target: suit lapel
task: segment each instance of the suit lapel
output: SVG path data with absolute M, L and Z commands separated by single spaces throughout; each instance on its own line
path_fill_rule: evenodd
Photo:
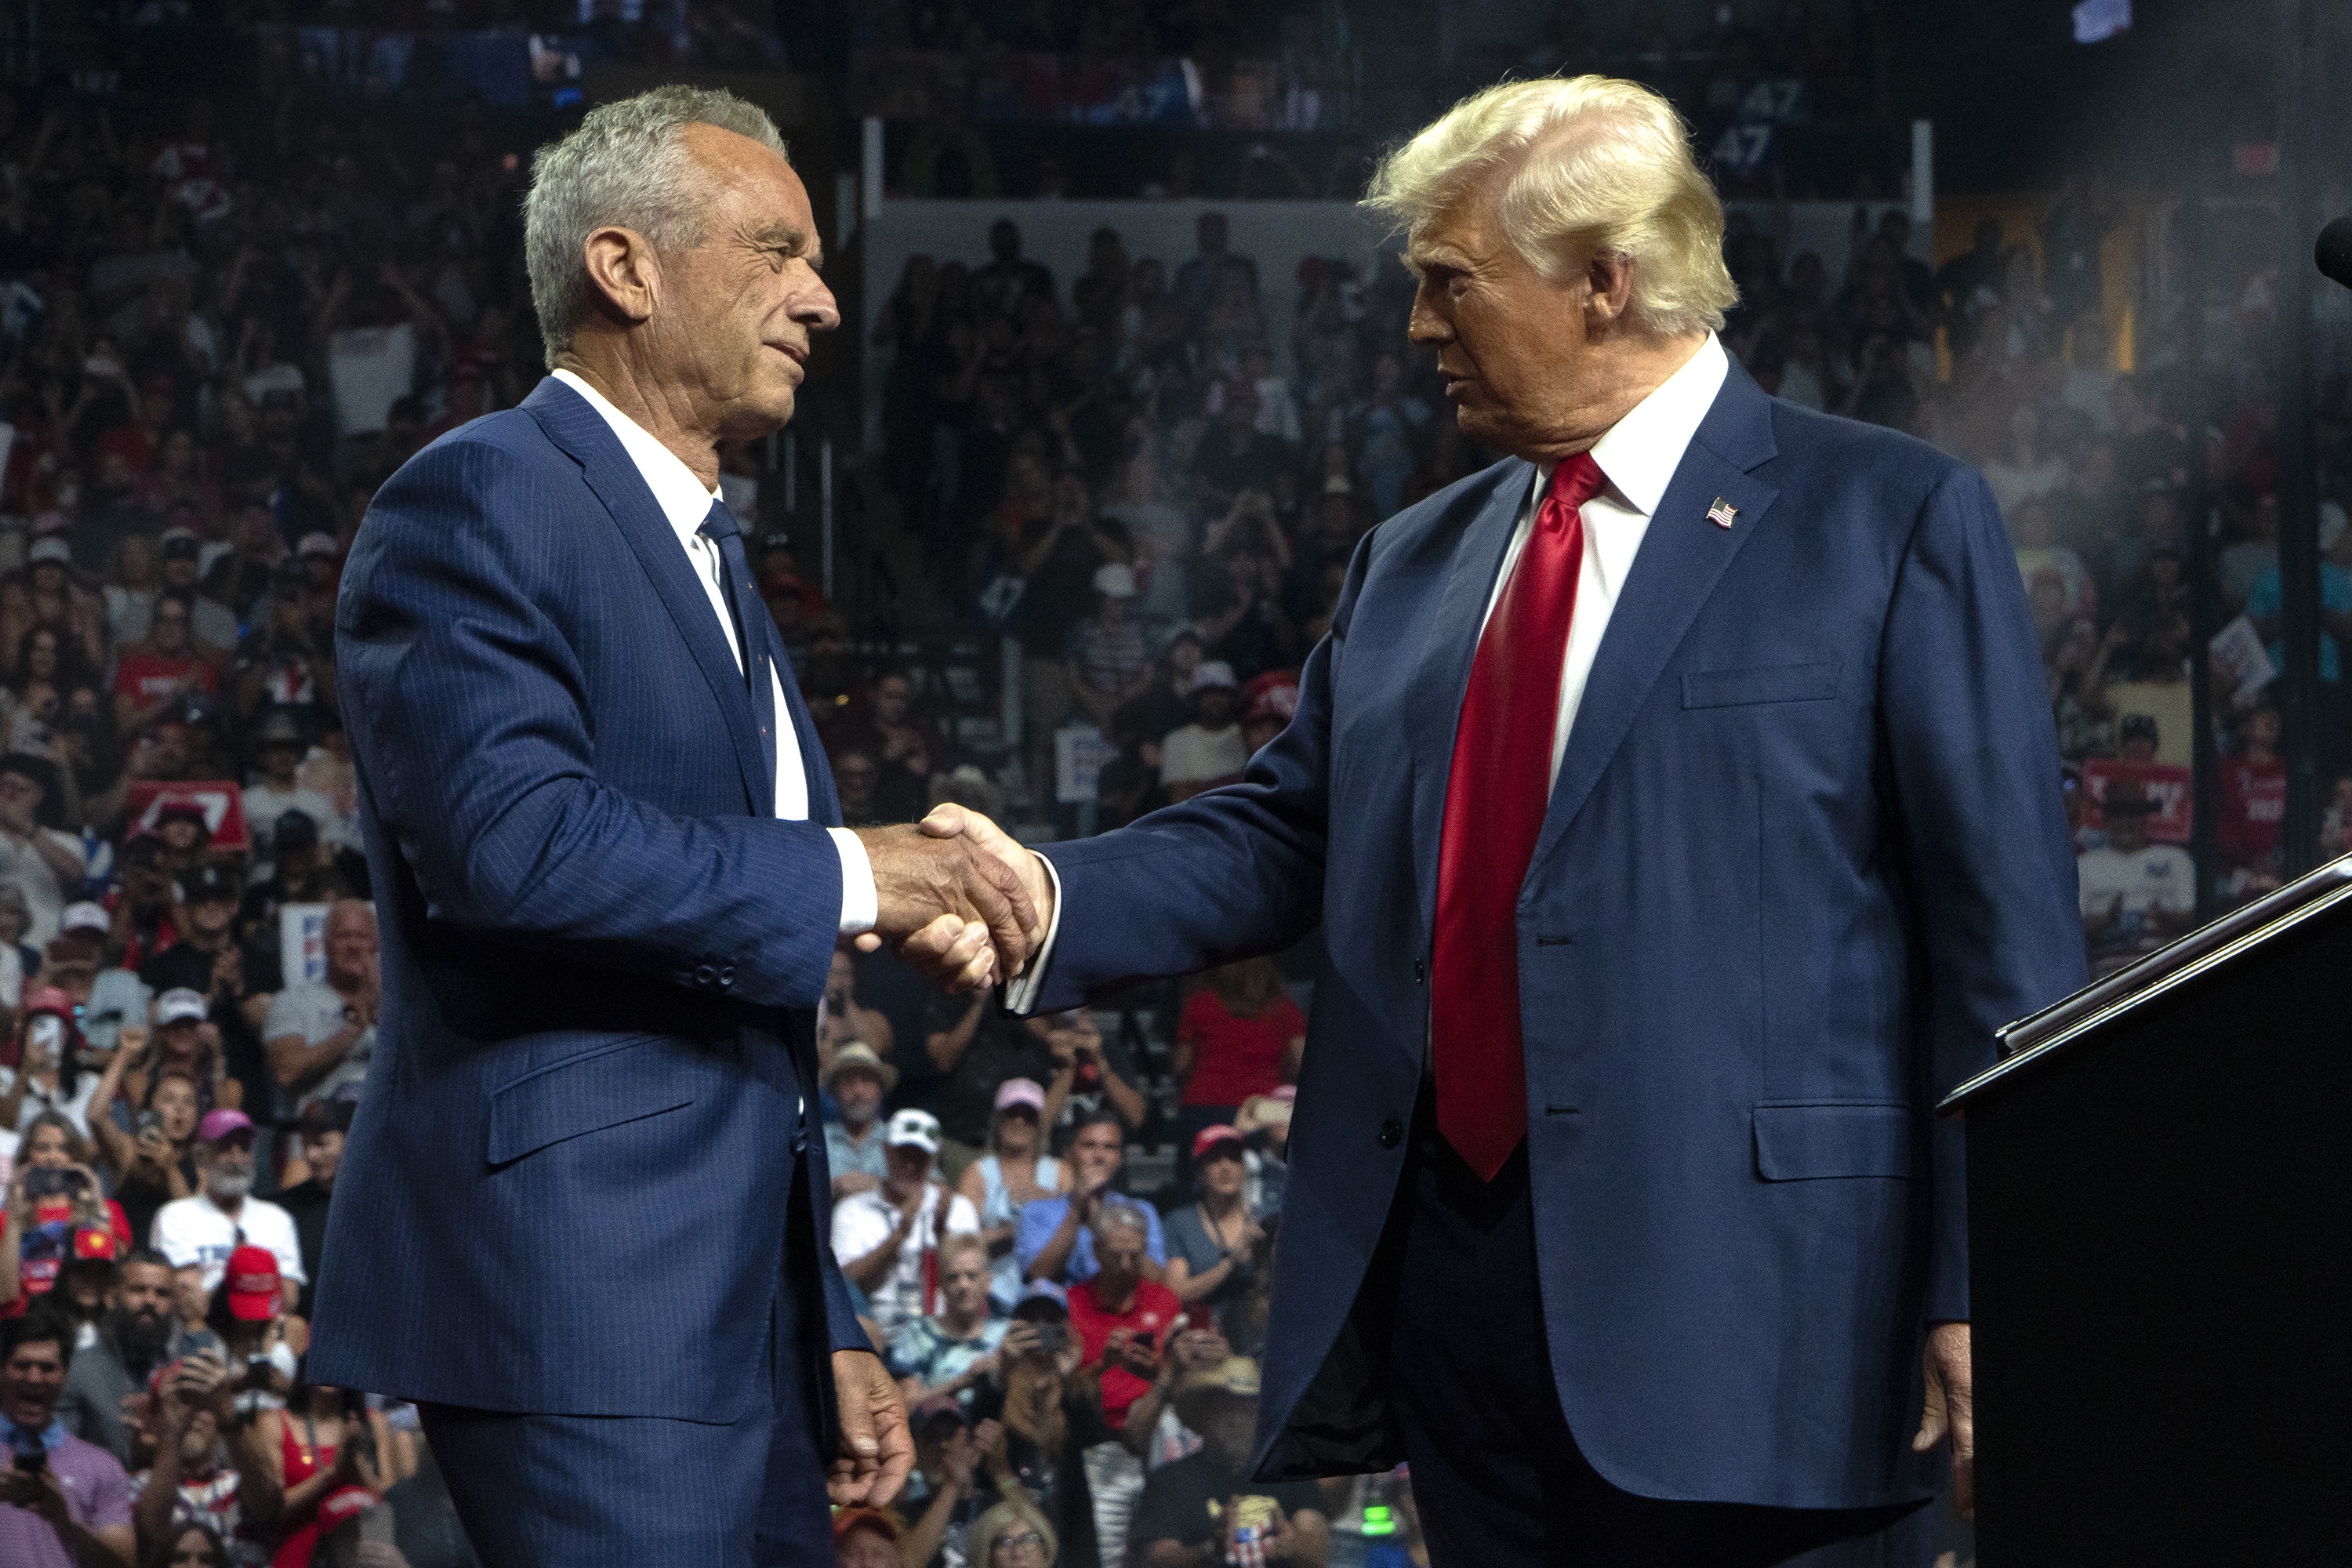
M 1778 490 L 1748 472 L 1774 455 L 1769 400 L 1735 361 L 1660 501 L 1611 615 L 1570 734 L 1529 871 L 1542 865 L 1582 805 L 1702 607 L 1732 560 L 1759 526 Z M 1736 520 L 1727 529 L 1709 520 L 1708 511 L 1718 498 L 1737 508 Z
M 1407 689 L 1404 738 L 1411 762 L 1412 826 L 1416 886 L 1424 931 L 1433 930 L 1438 857 L 1453 749 L 1486 605 L 1532 481 L 1533 466 L 1519 459 L 1506 460 L 1484 500 L 1465 503 L 1476 507 L 1453 552 L 1450 571 Z
M 667 611 L 720 706 L 743 782 L 748 807 L 754 816 L 772 814 L 772 763 L 763 756 L 757 724 L 743 678 L 701 584 L 670 526 L 633 461 L 600 414 L 571 388 L 551 377 L 543 380 L 523 403 L 552 441 L 582 465 L 587 485 L 607 509 Z

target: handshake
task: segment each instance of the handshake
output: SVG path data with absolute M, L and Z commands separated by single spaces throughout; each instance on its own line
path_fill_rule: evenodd
M 983 816 L 955 805 L 941 805 L 917 825 L 856 830 L 872 867 L 878 900 L 875 929 L 855 939 L 859 951 L 871 952 L 887 944 L 905 960 L 950 992 L 962 993 L 1017 977 L 1044 942 L 1052 918 L 1053 884 L 1040 859 Z

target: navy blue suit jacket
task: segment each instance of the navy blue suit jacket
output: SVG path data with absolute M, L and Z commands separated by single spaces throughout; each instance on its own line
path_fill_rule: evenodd
M 783 673 L 815 821 L 773 819 L 772 751 L 710 605 L 672 529 L 610 427 L 575 392 L 549 379 L 521 406 L 467 424 L 418 453 L 380 490 L 356 538 L 337 607 L 339 679 L 382 930 L 383 994 L 377 1044 L 331 1209 L 310 1376 L 323 1383 L 491 1410 L 732 1420 L 764 1384 L 772 1331 L 784 1324 L 779 1354 L 819 1369 L 832 1348 L 867 1348 L 824 1237 L 829 1191 L 814 1084 L 814 1015 L 836 939 L 842 892 L 831 778 L 788 669 Z M 753 655 L 782 661 L 775 629 L 763 615 L 749 631 Z
M 1572 728 L 1517 911 L 1531 1180 L 1553 1377 L 1570 1428 L 1602 1476 L 1636 1494 L 1790 1506 L 1860 1506 L 1923 1496 L 1931 1472 L 1909 1455 L 1923 1324 L 1969 1315 L 1959 1130 L 1930 1116 L 1941 1092 L 1992 1060 L 1994 1028 L 2074 990 L 2084 975 L 2074 876 L 2042 666 L 2010 541 L 1981 479 L 1918 441 L 1770 400 L 1735 365 L 1665 492 L 1614 608 Z M 1374 531 L 1356 554 L 1328 637 L 1306 664 L 1297 717 L 1236 784 L 1095 839 L 1051 847 L 1064 902 L 1041 1006 L 1066 1006 L 1098 986 L 1286 948 L 1321 921 L 1327 946 L 1303 1068 L 1274 1290 L 1259 1459 L 1271 1475 L 1328 1473 L 1393 1462 L 1378 1350 L 1354 1332 L 1349 1311 L 1394 1193 L 1423 1069 L 1438 846 L 1453 742 L 1483 612 L 1532 473 L 1514 458 L 1433 495 Z M 1728 530 L 1707 519 L 1718 498 L 1738 509 Z M 1463 1301 L 1463 1332 L 1479 1332 L 1478 1302 Z

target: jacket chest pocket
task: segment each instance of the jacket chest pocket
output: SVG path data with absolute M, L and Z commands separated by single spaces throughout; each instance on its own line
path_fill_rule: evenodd
M 1687 710 L 1827 700 L 1837 696 L 1842 670 L 1840 662 L 1834 659 L 1733 669 L 1687 672 L 1684 675 L 1682 706 Z

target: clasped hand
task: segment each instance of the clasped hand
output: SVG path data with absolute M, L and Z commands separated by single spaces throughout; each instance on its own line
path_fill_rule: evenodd
M 857 830 L 874 872 L 877 900 L 876 927 L 856 940 L 859 950 L 871 952 L 887 944 L 902 958 L 951 993 L 961 993 L 1016 977 L 1043 941 L 1051 915 L 1051 885 L 1037 858 L 981 814 L 950 805 L 938 807 L 919 825 Z

